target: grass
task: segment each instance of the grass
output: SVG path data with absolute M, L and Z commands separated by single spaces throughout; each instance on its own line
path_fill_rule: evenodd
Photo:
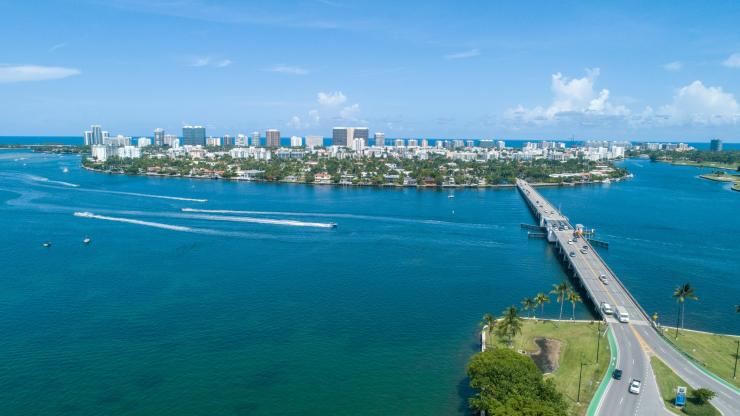
M 651 357 L 651 365 L 655 374 L 657 383 L 666 408 L 677 414 L 685 415 L 706 416 L 721 415 L 719 411 L 709 403 L 702 404 L 693 397 L 693 389 L 662 361 L 656 357 Z M 675 391 L 678 386 L 683 386 L 688 388 L 686 406 L 682 409 L 674 407 Z
M 679 331 L 678 338 L 675 338 L 675 328 L 662 327 L 667 339 L 679 349 L 693 358 L 697 362 L 707 368 L 711 372 L 727 381 L 735 386 L 740 387 L 740 370 L 737 378 L 733 379 L 733 370 L 737 348 L 737 342 L 740 338 L 731 336 L 683 330 Z
M 561 344 L 559 366 L 553 373 L 545 376 L 552 378 L 559 391 L 563 393 L 570 407 L 570 413 L 574 415 L 584 415 L 591 400 L 609 365 L 610 360 L 609 343 L 607 337 L 603 336 L 600 342 L 599 363 L 596 365 L 597 329 L 597 323 L 583 322 L 561 322 L 525 320 L 523 324 L 522 333 L 514 339 L 513 347 L 533 352 L 539 349 L 534 342 L 534 338 L 544 338 L 560 340 Z M 580 406 L 576 403 L 580 362 L 581 355 L 584 363 L 581 386 Z M 503 347 L 507 345 L 494 335 L 488 342 L 489 346 Z M 602 323 L 601 328 L 603 334 L 605 327 Z
M 714 181 L 727 182 L 731 182 L 740 181 L 740 175 L 732 174 L 719 174 L 714 173 L 710 174 L 706 174 L 698 175 L 702 178 Z
M 676 161 L 670 162 L 675 165 L 691 166 L 720 168 L 723 169 L 736 170 L 738 166 L 734 163 L 726 163 L 706 161 L 698 162 L 694 161 L 682 160 L 678 160 Z

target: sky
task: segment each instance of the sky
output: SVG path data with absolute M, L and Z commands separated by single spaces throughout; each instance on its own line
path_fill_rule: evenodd
M 331 0 L 275 1 L 152 0 L 0 1 L 0 135 L 80 135 L 94 123 L 114 134 L 150 135 L 157 126 L 179 135 L 184 124 L 205 125 L 209 135 L 237 134 L 277 127 L 284 136 L 317 134 L 329 137 L 333 126 L 366 126 L 394 138 L 586 139 L 704 141 L 714 138 L 740 143 L 740 1 L 561 2 L 539 1 L 404 2 Z

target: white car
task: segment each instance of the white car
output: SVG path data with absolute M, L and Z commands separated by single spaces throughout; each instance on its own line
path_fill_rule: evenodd
M 569 246 L 570 245 L 573 245 L 574 244 L 573 241 L 568 241 Z
M 629 392 L 635 394 L 639 394 L 641 389 L 641 381 L 636 379 L 633 379 L 630 384 L 629 388 Z
M 605 274 L 600 274 L 599 279 L 604 285 L 608 285 L 608 279 Z
M 613 314 L 613 310 L 610 304 L 605 302 L 603 303 L 602 304 L 602 310 L 605 315 L 609 315 Z

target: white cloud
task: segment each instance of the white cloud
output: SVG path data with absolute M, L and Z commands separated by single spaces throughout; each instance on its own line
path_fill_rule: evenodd
M 216 67 L 222 68 L 228 66 L 232 64 L 232 61 L 229 59 L 223 59 L 215 64 Z
M 314 109 L 313 109 L 308 112 L 309 117 L 312 119 L 315 124 L 318 124 L 320 121 L 320 114 L 318 110 Z
M 278 64 L 267 70 L 273 72 L 292 75 L 305 75 L 309 74 L 309 71 L 303 68 L 299 67 L 289 66 L 282 64 Z
M 665 70 L 670 71 L 678 71 L 682 69 L 683 67 L 683 63 L 679 61 L 672 61 L 674 62 L 667 63 L 662 66 Z
M 342 119 L 349 120 L 357 120 L 360 112 L 360 105 L 356 103 L 342 109 L 339 114 Z
M 724 66 L 732 68 L 740 68 L 740 52 L 738 53 L 734 53 L 729 56 L 723 63 Z
M 444 58 L 449 60 L 470 58 L 478 56 L 481 54 L 479 49 L 475 48 L 476 49 L 473 49 L 461 52 L 444 55 Z
M 304 126 L 299 116 L 294 115 L 287 124 L 290 127 L 297 129 L 303 128 Z
M 63 48 L 67 46 L 67 43 L 65 42 L 61 43 L 56 44 L 49 48 L 48 52 L 54 52 L 59 49 Z
M 342 104 L 346 102 L 347 98 L 341 91 L 337 91 L 328 93 L 324 92 L 319 92 L 317 95 L 319 104 L 327 106 L 333 106 Z
M 209 65 L 211 61 L 211 57 L 197 57 L 190 62 L 190 66 L 197 67 L 203 67 Z
M 621 117 L 626 116 L 631 112 L 625 106 L 612 104 L 609 100 L 610 94 L 609 89 L 603 89 L 597 94 L 594 89 L 594 85 L 600 73 L 599 68 L 586 69 L 586 76 L 582 78 L 570 79 L 559 73 L 553 74 L 551 78 L 551 90 L 553 94 L 553 101 L 548 107 L 538 106 L 531 108 L 526 108 L 520 105 L 505 112 L 505 118 L 521 122 L 540 124 L 557 121 L 564 118 L 585 117 Z
M 669 124 L 693 124 L 712 125 L 734 123 L 740 122 L 740 105 L 731 93 L 724 92 L 721 87 L 707 87 L 700 81 L 696 80 L 690 84 L 679 89 L 674 96 L 671 104 L 661 107 L 658 113 Z
M 10 83 L 32 81 L 42 81 L 47 80 L 60 79 L 80 74 L 79 70 L 74 68 L 26 65 L 20 66 L 0 66 L 0 83 Z

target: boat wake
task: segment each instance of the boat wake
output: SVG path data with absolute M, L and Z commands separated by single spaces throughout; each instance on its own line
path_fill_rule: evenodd
M 239 222 L 248 223 L 267 224 L 300 227 L 327 228 L 336 228 L 337 224 L 331 222 L 327 223 L 315 222 L 308 222 L 292 220 L 285 220 L 261 218 L 247 217 L 224 216 L 220 215 L 202 215 L 192 214 L 194 215 L 181 214 L 180 217 L 184 218 L 217 221 Z
M 61 181 L 52 180 L 48 178 L 34 175 L 25 175 L 27 178 L 33 181 L 37 182 L 41 182 L 51 184 L 55 184 L 65 186 L 67 187 L 78 188 L 80 185 L 72 183 Z
M 114 217 L 99 215 L 89 212 L 76 212 L 72 215 L 79 217 L 96 219 L 117 222 L 133 224 L 175 231 L 188 232 L 197 232 L 198 230 L 190 227 L 167 224 L 133 219 L 117 217 Z
M 95 189 L 80 189 L 86 191 L 87 191 L 120 195 L 134 196 L 150 198 L 181 201 L 196 202 L 203 203 L 209 201 L 206 199 L 196 198 L 180 197 L 161 195 L 140 193 L 119 191 L 115 191 Z

